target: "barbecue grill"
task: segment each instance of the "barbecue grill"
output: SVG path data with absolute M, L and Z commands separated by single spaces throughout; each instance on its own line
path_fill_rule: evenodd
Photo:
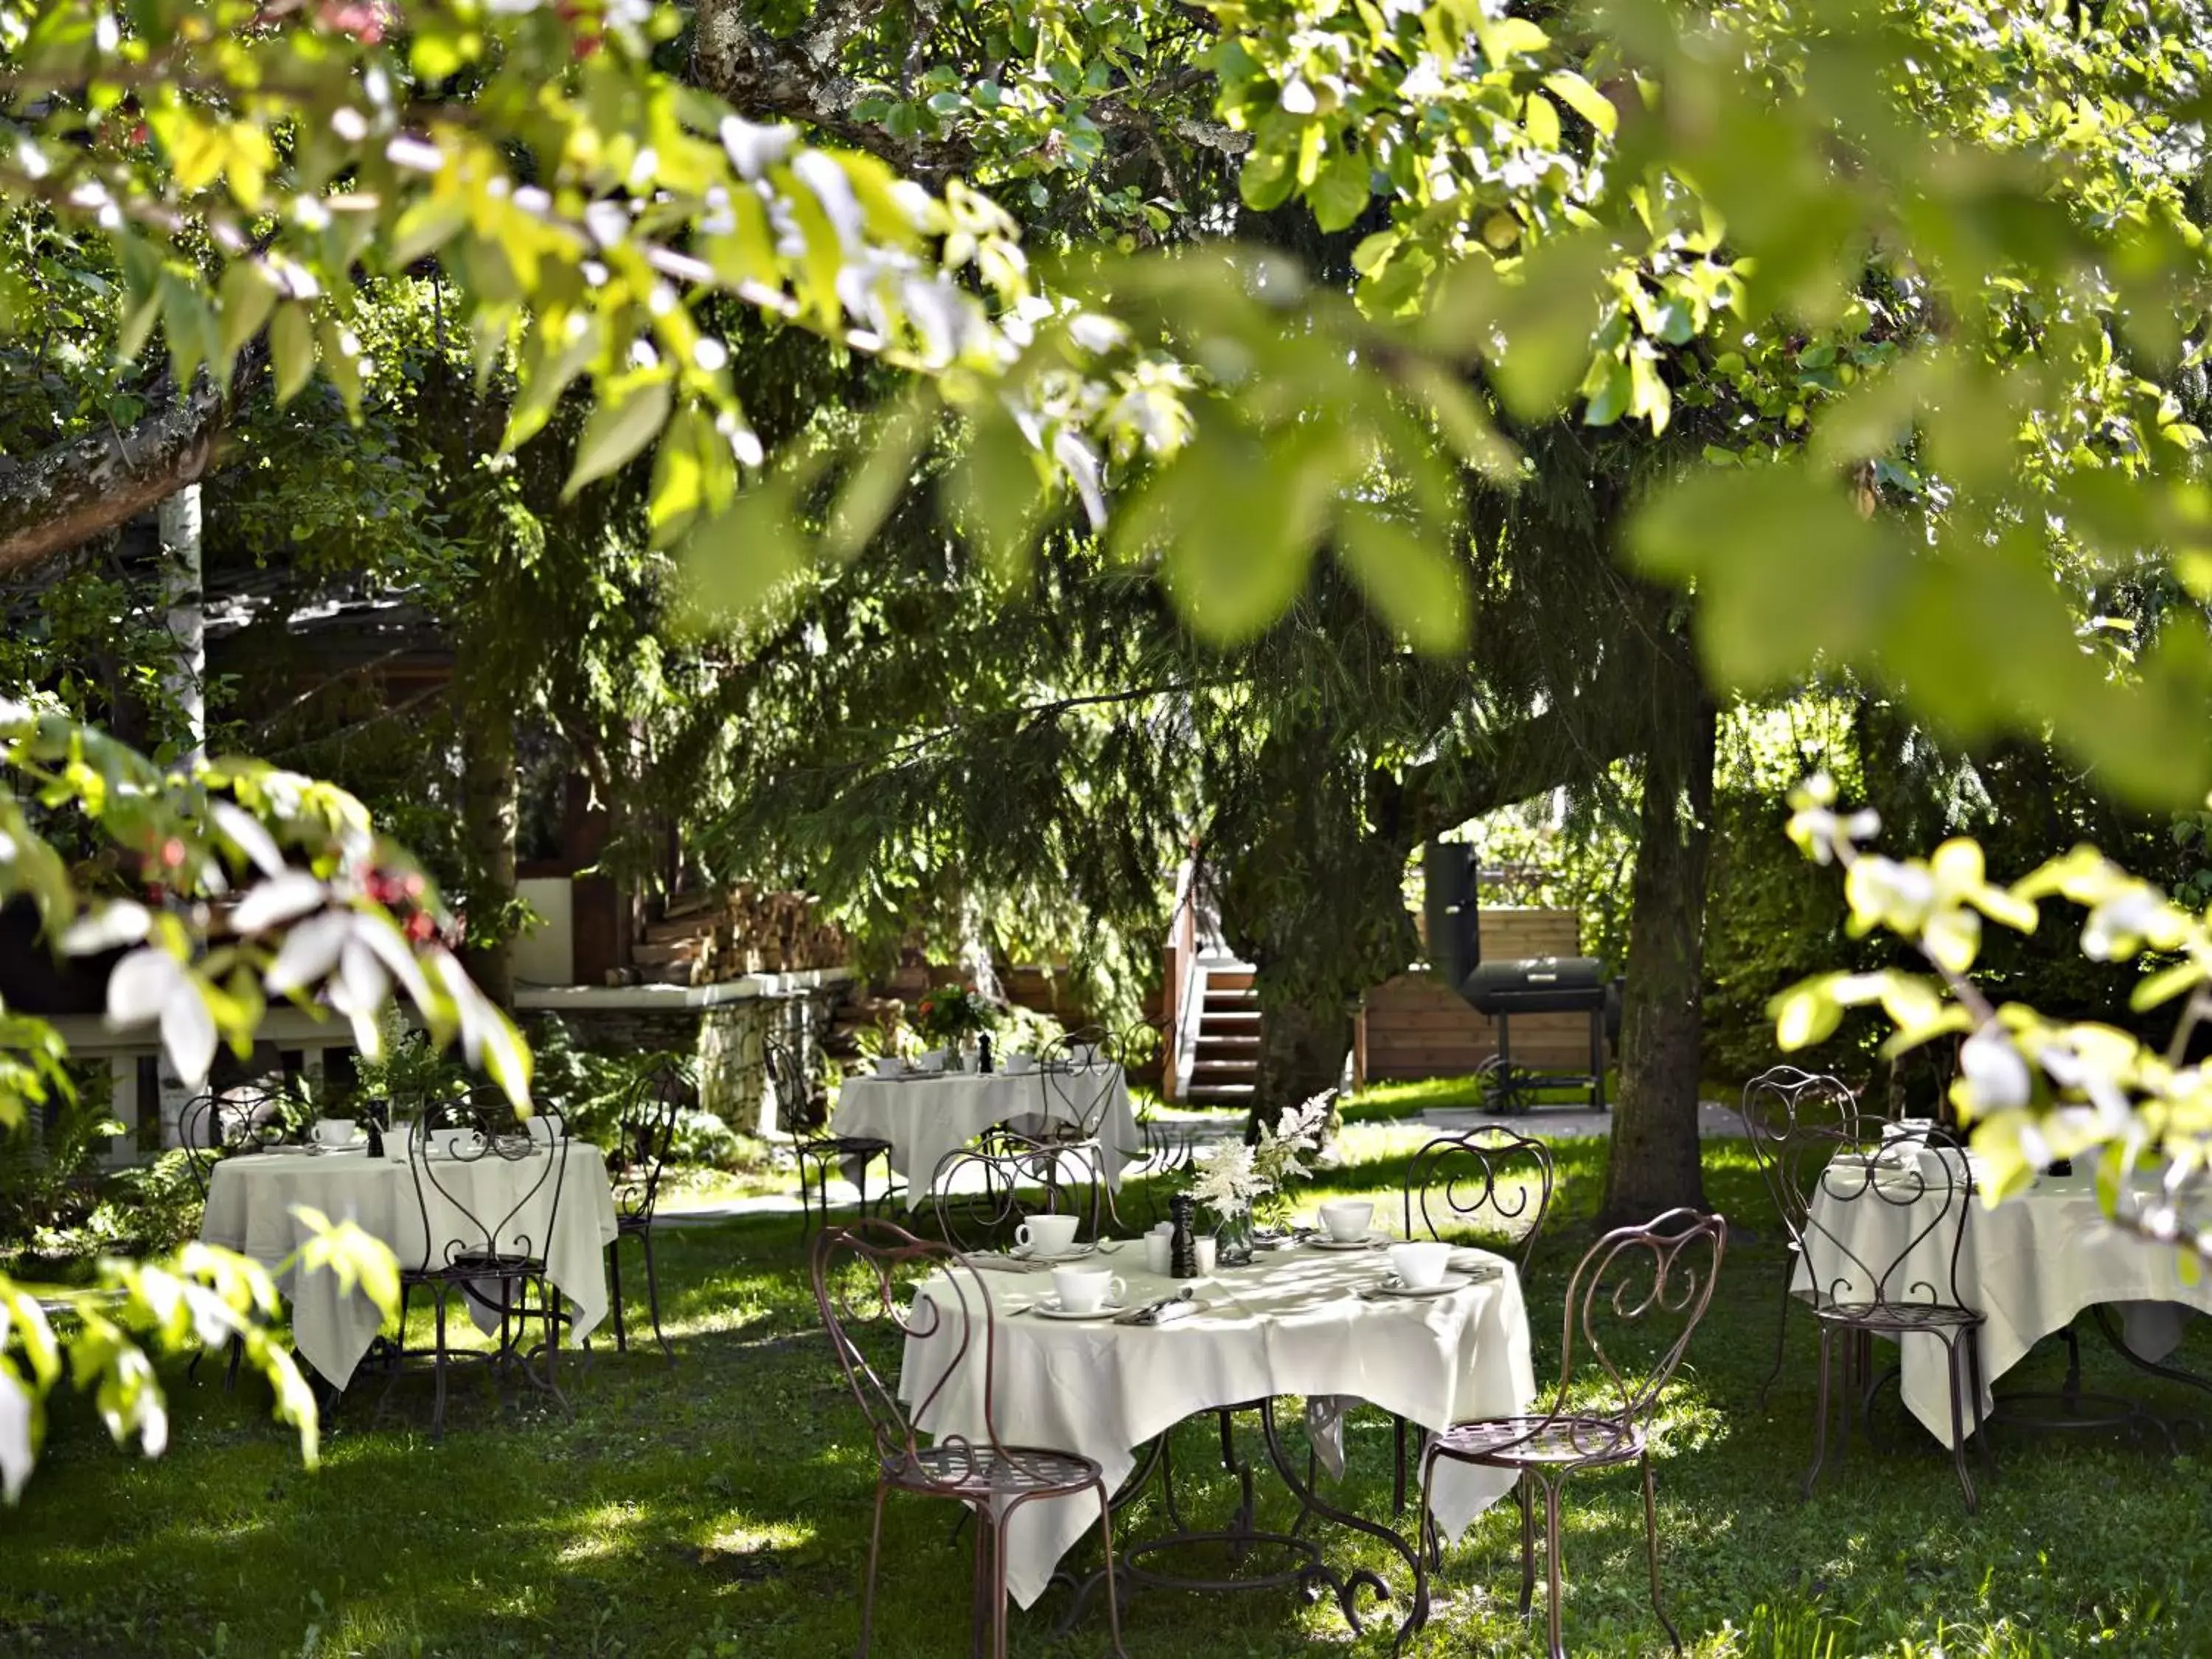
M 1425 860 L 1426 915 L 1431 965 L 1462 999 L 1498 1024 L 1498 1053 L 1484 1065 L 1491 1107 L 1500 1111 L 1528 1110 L 1536 1092 L 1581 1090 L 1592 1107 L 1607 1109 L 1604 1074 L 1607 1044 L 1618 1040 L 1624 980 L 1609 976 L 1601 960 L 1588 957 L 1549 957 L 1482 961 L 1477 876 L 1468 848 L 1456 843 L 1431 842 Z M 1586 1012 L 1589 1024 L 1589 1071 L 1582 1073 L 1538 1071 L 1516 1064 L 1511 1058 L 1510 1024 L 1514 1014 Z

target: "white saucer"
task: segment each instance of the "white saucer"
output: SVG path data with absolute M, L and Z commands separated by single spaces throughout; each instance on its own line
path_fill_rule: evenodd
M 1308 1248 L 1326 1251 L 1344 1252 L 1370 1250 L 1380 1248 L 1393 1241 L 1382 1235 L 1371 1234 L 1365 1238 L 1348 1241 L 1340 1241 L 1326 1236 L 1316 1237 L 1308 1242 Z
M 1436 1286 L 1412 1287 L 1390 1280 L 1385 1280 L 1373 1287 L 1374 1294 L 1383 1296 L 1415 1299 L 1427 1299 L 1443 1296 L 1467 1288 L 1477 1281 L 1468 1274 L 1447 1273 Z
M 1013 1260 L 1033 1261 L 1041 1263 L 1066 1263 L 1085 1258 L 1097 1253 L 1097 1243 L 1083 1243 L 1058 1253 L 1046 1253 L 1036 1251 L 1034 1247 L 1017 1244 L 1010 1248 L 1007 1253 Z
M 1502 1276 L 1504 1264 L 1495 1257 L 1480 1250 L 1468 1249 L 1455 1250 L 1448 1263 L 1449 1271 L 1464 1275 L 1477 1282 Z
M 1079 1312 L 1066 1310 L 1060 1306 L 1058 1296 L 1048 1295 L 1031 1304 L 1030 1311 L 1042 1318 L 1075 1322 L 1112 1319 L 1128 1310 L 1128 1304 L 1121 1302 L 1109 1303 L 1091 1310 Z

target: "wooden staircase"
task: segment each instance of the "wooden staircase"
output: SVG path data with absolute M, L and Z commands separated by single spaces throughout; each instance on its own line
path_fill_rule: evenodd
M 1249 1107 L 1256 1089 L 1261 1024 L 1252 966 L 1229 958 L 1201 960 L 1194 971 L 1200 1000 L 1194 1051 L 1184 1098 L 1193 1105 Z

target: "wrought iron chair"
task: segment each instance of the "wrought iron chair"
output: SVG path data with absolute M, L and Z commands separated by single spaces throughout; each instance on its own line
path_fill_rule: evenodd
M 1662 1391 L 1680 1364 L 1711 1297 L 1726 1243 L 1727 1223 L 1719 1215 L 1676 1208 L 1644 1226 L 1616 1229 L 1600 1238 L 1575 1268 L 1566 1295 L 1558 1389 L 1547 1413 L 1460 1423 L 1431 1437 L 1422 1463 L 1422 1547 L 1417 1550 L 1414 1622 L 1425 1620 L 1429 1609 L 1427 1573 L 1437 1546 L 1429 1502 L 1437 1465 L 1444 1460 L 1514 1471 L 1522 1517 L 1522 1614 L 1530 1614 L 1534 1583 L 1534 1488 L 1540 1486 L 1544 1498 L 1547 1592 L 1547 1654 L 1562 1659 L 1560 1494 L 1567 1480 L 1577 1472 L 1637 1464 L 1641 1470 L 1652 1606 L 1678 1654 L 1681 1638 L 1662 1603 L 1655 1487 L 1649 1447 L 1650 1425 Z M 1581 1389 L 1574 1386 L 1578 1346 L 1593 1376 Z
M 1006 1444 L 997 1432 L 994 1393 L 996 1334 L 991 1301 L 981 1276 L 945 1246 L 918 1239 L 888 1221 L 864 1219 L 854 1227 L 827 1228 L 814 1240 L 810 1268 L 817 1310 L 841 1369 L 868 1424 L 878 1462 L 874 1506 L 857 1653 L 866 1659 L 872 1635 L 874 1591 L 885 1501 L 893 1490 L 957 1502 L 975 1522 L 974 1584 L 978 1648 L 1000 1659 L 1007 1653 L 1006 1527 L 1022 1507 L 1040 1499 L 1097 1495 L 1113 1653 L 1122 1655 L 1115 1589 L 1111 1499 L 1097 1462 L 1073 1452 Z M 925 1445 L 923 1424 L 951 1385 L 981 1365 L 982 1421 Z M 910 1340 L 924 1342 L 932 1374 L 910 1406 L 883 1380 L 862 1340 L 878 1335 L 887 1362 L 898 1363 Z M 929 1275 L 907 1302 L 908 1285 L 917 1270 Z
M 940 1158 L 930 1178 L 929 1205 L 939 1234 L 945 1243 L 963 1253 L 1000 1246 L 1030 1213 L 1070 1213 L 1095 1219 L 1099 1211 L 1097 1166 L 1081 1159 L 1065 1160 L 1068 1148 L 1058 1142 L 1030 1140 L 1002 1127 L 978 1144 L 955 1149 Z M 1039 1196 L 1036 1202 L 1025 1204 L 1020 1196 L 1024 1188 Z
M 779 1116 L 793 1134 L 802 1210 L 802 1239 L 813 1229 L 817 1194 L 820 1221 L 826 1226 L 830 1211 L 829 1182 L 833 1165 L 848 1169 L 858 1190 L 860 1215 L 869 1214 L 868 1169 L 879 1158 L 885 1164 L 884 1186 L 878 1207 L 887 1212 L 892 1194 L 891 1142 L 877 1137 L 831 1134 L 825 1130 L 822 1092 L 810 1077 L 797 1052 L 785 1043 L 769 1038 L 762 1045 L 764 1080 L 775 1094 Z
M 299 1105 L 298 1098 L 288 1091 L 246 1085 L 200 1094 L 187 1101 L 179 1111 L 179 1136 L 188 1169 L 203 1204 L 207 1200 L 214 1165 L 226 1157 L 283 1144 L 288 1135 L 288 1120 Z M 235 1387 L 243 1351 L 234 1340 L 229 1342 L 224 1382 L 226 1391 Z M 196 1381 L 204 1352 L 195 1352 L 186 1368 L 187 1377 Z
M 1094 1231 L 1103 1231 L 1109 1219 L 1118 1229 L 1120 1219 L 1109 1172 L 1120 1164 L 1109 1161 L 1103 1141 L 1105 1121 L 1118 1090 L 1126 1090 L 1125 1050 L 1131 1034 L 1116 1034 L 1098 1024 L 1069 1030 L 1047 1046 L 1040 1058 L 1040 1115 L 1033 1131 L 1016 1124 L 1034 1142 L 1054 1144 L 1070 1159 L 1089 1164 L 1093 1199 L 1091 1221 Z M 1140 1156 L 1143 1147 L 1115 1148 L 1121 1161 Z M 1130 1029 L 1139 1039 L 1151 1028 L 1140 1021 Z
M 1800 1131 L 1837 1129 L 1856 1142 L 1861 1135 L 1857 1095 L 1838 1079 L 1783 1064 L 1770 1069 L 1746 1084 L 1740 1107 L 1747 1137 L 1785 1230 L 1793 1243 L 1798 1239 L 1810 1195 L 1790 1182 L 1789 1147 Z M 1762 1410 L 1784 1365 L 1798 1254 L 1793 1249 L 1781 1266 L 1780 1300 L 1773 1363 L 1758 1393 L 1758 1403 Z
M 456 1356 L 447 1339 L 447 1302 L 454 1295 L 501 1316 L 495 1347 L 486 1358 L 498 1368 L 502 1392 L 518 1363 L 525 1379 L 568 1411 L 556 1374 L 563 1316 L 559 1291 L 550 1280 L 547 1258 L 557 1226 L 569 1137 L 558 1113 L 541 1105 L 528 1121 L 520 1119 L 498 1090 L 477 1090 L 461 1098 L 430 1103 L 404 1132 L 425 1252 L 421 1265 L 402 1265 L 398 1333 L 391 1354 L 386 1399 L 406 1367 L 407 1309 L 416 1289 L 429 1291 L 434 1310 L 433 1437 L 443 1435 L 448 1364 Z M 519 1348 L 528 1323 L 543 1321 L 544 1376 L 539 1378 Z M 514 1178 L 497 1182 L 486 1179 L 494 1170 Z
M 1878 1378 L 1869 1378 L 1873 1337 L 1929 1339 L 1943 1343 L 1951 1401 L 1954 1463 L 1969 1514 L 1978 1509 L 1978 1496 L 1966 1465 L 1960 1396 L 1962 1386 L 1972 1402 L 1973 1431 L 1986 1462 L 1994 1458 L 1984 1429 L 1978 1334 L 1985 1317 L 1960 1291 L 1959 1266 L 1975 1194 L 1974 1177 L 1963 1153 L 1949 1150 L 1917 1151 L 1886 1169 L 1857 1125 L 1800 1124 L 1785 1140 L 1753 1145 L 1778 1197 L 1796 1195 L 1783 1207 L 1784 1219 L 1805 1272 L 1820 1342 L 1814 1460 L 1802 1485 L 1809 1498 L 1825 1462 L 1835 1344 L 1844 1342 L 1841 1438 L 1849 1440 L 1851 1394 L 1860 1392 L 1869 1415 Z
M 1434 1138 L 1418 1149 L 1410 1164 L 1403 1192 L 1403 1237 L 1439 1240 L 1468 1232 L 1517 1234 L 1517 1245 L 1510 1250 L 1524 1283 L 1555 1188 L 1555 1165 L 1547 1146 L 1539 1139 L 1495 1125 Z M 1406 1504 L 1409 1424 L 1394 1414 L 1394 1512 L 1402 1513 Z M 1531 1172 L 1520 1179 L 1506 1179 L 1524 1162 Z
M 673 1143 L 678 1115 L 690 1091 L 690 1083 L 674 1056 L 663 1056 L 641 1075 L 623 1106 L 615 1130 L 615 1145 L 607 1151 L 618 1234 L 606 1247 L 615 1341 L 618 1352 L 627 1352 L 625 1304 L 621 1271 L 622 1247 L 625 1240 L 636 1239 L 643 1259 L 651 1321 L 655 1338 L 672 1364 L 676 1356 L 661 1327 L 653 1236 L 659 1188 Z

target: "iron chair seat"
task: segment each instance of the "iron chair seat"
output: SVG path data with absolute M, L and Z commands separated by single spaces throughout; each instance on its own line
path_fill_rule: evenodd
M 1812 1310 L 1818 1322 L 1875 1333 L 1905 1333 L 1935 1328 L 1975 1329 L 1986 1323 L 1985 1316 L 1978 1310 L 1939 1302 L 1883 1303 L 1850 1301 L 1816 1305 Z
M 1597 1416 L 1520 1416 L 1462 1422 L 1432 1436 L 1439 1455 L 1462 1462 L 1506 1468 L 1600 1468 L 1633 1462 L 1643 1456 L 1647 1447 L 1641 1425 Z
M 953 1443 L 912 1449 L 883 1462 L 881 1472 L 885 1481 L 902 1489 L 969 1500 L 1077 1495 L 1092 1491 L 1103 1480 L 1103 1466 L 1078 1454 L 1050 1449 Z

